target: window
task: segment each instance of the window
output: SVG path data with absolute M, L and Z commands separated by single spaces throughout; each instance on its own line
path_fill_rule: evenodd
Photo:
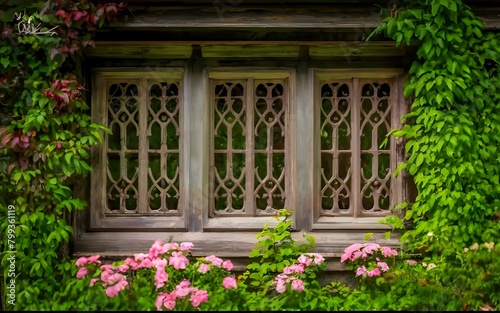
M 400 143 L 391 138 L 385 143 L 387 132 L 399 125 L 399 117 L 405 113 L 406 105 L 402 93 L 401 71 L 380 69 L 333 70 L 302 67 L 280 68 L 210 68 L 201 60 L 179 68 L 160 68 L 147 70 L 134 68 L 94 69 L 92 87 L 92 114 L 94 122 L 107 125 L 113 133 L 105 134 L 103 145 L 93 147 L 90 197 L 91 209 L 89 228 L 77 240 L 77 250 L 93 252 L 118 248 L 106 246 L 116 238 L 116 232 L 130 244 L 119 251 L 138 251 L 158 238 L 194 241 L 206 253 L 215 253 L 223 245 L 229 254 L 239 249 L 246 254 L 255 242 L 255 234 L 268 222 L 271 226 L 277 221 L 268 217 L 280 209 L 294 209 L 292 228 L 299 231 L 314 232 L 318 245 L 326 249 L 361 240 L 365 232 L 387 227 L 376 222 L 404 199 L 403 179 L 391 175 L 403 157 Z
M 183 227 L 182 214 L 184 209 L 181 195 L 183 179 L 181 173 L 182 153 L 180 147 L 183 137 L 181 131 L 182 86 L 180 73 L 171 73 L 166 75 L 141 79 L 141 74 L 112 72 L 96 74 L 94 99 L 98 105 L 92 110 L 94 119 L 108 126 L 112 133 L 104 136 L 103 146 L 97 155 L 92 180 L 92 199 L 93 207 L 98 209 L 91 221 L 91 228 L 151 228 Z
M 213 117 L 212 121 L 213 137 L 211 171 L 212 198 L 211 203 L 211 217 L 225 215 L 255 216 L 266 214 L 275 214 L 276 210 L 287 208 L 286 185 L 288 168 L 287 164 L 287 132 L 288 80 L 261 80 L 249 78 L 244 80 L 212 80 L 213 97 L 212 106 Z

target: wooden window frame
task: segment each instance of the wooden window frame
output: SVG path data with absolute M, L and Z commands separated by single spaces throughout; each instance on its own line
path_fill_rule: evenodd
M 320 130 L 319 113 L 321 101 L 320 93 L 321 83 L 331 80 L 351 80 L 358 84 L 354 89 L 360 88 L 360 82 L 368 80 L 394 80 L 391 100 L 391 129 L 402 126 L 400 119 L 409 109 L 403 95 L 403 89 L 404 83 L 403 79 L 404 71 L 400 69 L 352 69 L 346 70 L 324 69 L 310 69 L 311 74 L 314 78 L 314 126 L 315 141 L 314 156 L 314 167 L 317 172 L 321 168 L 320 151 Z M 320 206 L 321 200 L 319 196 L 320 180 L 316 178 L 314 182 L 314 192 L 315 196 L 313 214 L 312 230 L 354 230 L 358 229 L 369 230 L 386 230 L 389 226 L 378 223 L 383 216 L 358 215 L 361 208 L 359 198 L 354 200 L 354 216 L 322 216 Z M 390 207 L 391 209 L 404 200 L 404 178 L 401 174 L 394 178 L 393 174 L 399 163 L 404 161 L 401 151 L 402 139 L 391 138 L 390 146 L 391 174 L 391 182 Z M 361 152 L 360 147 L 356 145 L 350 148 L 352 152 L 351 167 L 359 169 L 353 171 L 353 175 L 360 171 Z M 351 197 L 361 197 L 359 183 L 360 176 L 353 180 Z M 360 115 L 353 114 L 351 123 L 359 126 Z M 361 130 L 353 127 L 351 137 L 359 136 Z M 354 95 L 354 106 L 359 106 L 360 99 L 359 95 Z M 359 112 L 359 107 L 352 112 Z M 356 138 L 350 142 L 357 142 Z
M 213 154 L 213 131 L 211 126 L 213 118 L 212 81 L 235 80 L 287 80 L 288 88 L 288 100 L 285 121 L 286 133 L 285 154 L 288 154 L 285 158 L 286 191 L 286 208 L 294 207 L 295 202 L 294 195 L 294 177 L 292 167 L 294 160 L 292 151 L 293 141 L 293 122 L 291 118 L 295 109 L 294 102 L 295 93 L 293 88 L 295 80 L 295 70 L 290 68 L 213 68 L 207 67 L 207 76 L 209 89 L 207 93 L 209 102 L 205 105 L 209 107 L 208 122 L 204 129 L 209 129 L 209 139 L 210 145 L 205 150 L 211 161 Z M 207 202 L 211 200 L 211 191 L 213 187 L 212 176 L 212 169 L 208 168 L 209 174 L 204 184 L 209 186 L 207 196 L 206 210 L 203 213 L 203 231 L 257 231 L 262 229 L 266 222 L 272 227 L 277 224 L 277 220 L 271 219 L 269 215 L 255 216 L 224 216 L 210 217 L 210 212 L 211 204 Z M 292 217 L 294 221 L 291 228 L 296 228 L 294 214 Z
M 113 215 L 106 212 L 107 205 L 106 201 L 106 179 L 108 135 L 101 131 L 103 140 L 102 145 L 92 147 L 91 154 L 93 171 L 90 176 L 91 185 L 90 194 L 90 221 L 89 230 L 102 230 L 106 231 L 113 230 L 153 230 L 157 231 L 166 230 L 186 230 L 187 228 L 184 200 L 184 178 L 180 175 L 179 191 L 180 195 L 178 216 L 155 214 L 126 213 Z M 142 90 L 143 99 L 139 103 L 139 114 L 146 117 L 147 111 L 147 106 L 143 105 L 147 98 L 147 91 L 145 83 L 149 80 L 178 80 L 182 86 L 183 69 L 179 68 L 166 68 L 147 71 L 143 69 L 117 68 L 97 68 L 93 70 L 92 83 L 93 88 L 92 99 L 92 122 L 107 126 L 108 114 L 108 107 L 106 102 L 107 94 L 105 87 L 108 81 L 127 80 L 132 80 L 140 82 L 138 87 Z M 145 142 L 143 137 L 142 144 L 139 140 L 139 166 L 144 169 L 147 155 Z M 179 126 L 182 130 L 183 108 L 182 87 L 179 91 Z M 181 130 L 179 140 L 180 159 L 179 170 L 183 174 L 183 135 Z M 146 128 L 146 118 L 142 117 L 139 121 L 140 130 Z M 143 200 L 138 202 L 138 206 L 144 206 L 146 203 L 143 196 Z M 144 194 L 146 189 L 137 191 Z M 143 175 L 145 178 L 147 183 L 147 177 Z

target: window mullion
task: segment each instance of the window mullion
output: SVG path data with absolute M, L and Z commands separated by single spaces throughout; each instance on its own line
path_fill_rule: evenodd
M 147 184 L 148 180 L 147 176 L 148 170 L 148 141 L 146 129 L 147 129 L 148 103 L 148 96 L 147 79 L 140 80 L 139 89 L 139 130 L 138 134 L 139 140 L 139 160 L 138 183 L 138 213 L 143 214 L 148 213 L 148 188 Z
M 360 146 L 361 138 L 360 122 L 361 106 L 361 96 L 360 83 L 359 79 L 352 79 L 352 86 L 353 99 L 352 110 L 352 130 L 351 145 L 352 153 L 351 157 L 352 171 L 352 181 L 351 192 L 352 190 L 351 204 L 353 208 L 353 216 L 355 217 L 359 216 L 361 205 L 361 201 L 362 195 L 360 194 L 361 168 L 361 144 Z
M 254 80 L 250 77 L 247 81 L 245 98 L 246 104 L 246 153 L 245 179 L 246 183 L 245 190 L 245 212 L 252 216 L 255 216 L 256 210 L 254 191 L 254 181 L 255 177 L 254 172 L 255 171 L 254 152 L 254 139 L 255 135 L 254 126 Z

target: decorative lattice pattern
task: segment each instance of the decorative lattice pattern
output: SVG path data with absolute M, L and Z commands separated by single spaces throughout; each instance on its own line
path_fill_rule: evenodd
M 154 83 L 149 86 L 148 111 L 148 126 L 147 130 L 148 140 L 148 154 L 149 158 L 148 167 L 148 187 L 149 209 L 153 211 L 167 212 L 177 210 L 180 196 L 179 183 L 179 165 L 180 161 L 179 154 L 179 83 L 172 83 L 163 82 L 161 83 Z
M 391 179 L 391 145 L 390 141 L 381 147 L 391 127 L 391 94 L 392 82 L 368 81 L 356 79 L 324 83 L 320 85 L 321 98 L 320 113 L 320 137 L 321 147 L 320 214 L 324 216 L 342 216 L 383 215 L 389 212 L 391 201 L 390 197 Z M 360 166 L 353 167 L 357 162 Z
M 287 94 L 284 81 L 249 80 L 220 81 L 213 84 L 213 140 L 212 179 L 213 201 L 211 209 L 211 215 L 232 215 L 253 216 L 261 214 L 274 214 L 275 210 L 284 208 L 286 196 L 285 189 L 285 153 Z
M 371 82 L 361 84 L 361 141 L 361 179 L 362 211 L 377 212 L 385 211 L 386 213 L 390 208 L 390 181 L 391 176 L 390 151 L 390 141 L 385 147 L 385 149 L 379 148 L 385 139 L 387 134 L 391 129 L 391 88 L 389 83 L 383 83 Z
M 352 151 L 351 146 L 351 108 L 352 100 L 350 92 L 352 88 L 350 81 L 325 84 L 321 87 L 322 100 L 320 109 L 321 157 L 321 208 L 325 214 L 352 214 L 353 210 L 350 202 L 351 192 L 351 177 L 352 173 L 351 162 Z
M 112 132 L 107 138 L 107 214 L 114 214 L 131 213 L 142 214 L 177 213 L 179 204 L 180 193 L 179 164 L 180 159 L 179 144 L 180 138 L 179 129 L 179 82 L 153 82 L 145 80 L 122 82 L 107 82 L 108 125 Z

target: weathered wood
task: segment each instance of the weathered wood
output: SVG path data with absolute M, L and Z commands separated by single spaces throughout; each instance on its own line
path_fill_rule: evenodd
M 351 42 L 347 41 L 333 42 L 301 42 L 295 41 L 282 43 L 282 42 L 271 44 L 267 42 L 240 42 L 236 43 L 228 42 L 217 43 L 213 42 L 206 43 L 186 42 L 171 42 L 167 41 L 155 42 L 128 41 L 124 42 L 98 41 L 95 48 L 86 48 L 85 53 L 88 57 L 97 58 L 135 58 L 142 59 L 146 58 L 155 59 L 188 59 L 192 52 L 192 45 L 197 44 L 201 45 L 201 53 L 204 58 L 254 58 L 258 57 L 273 58 L 291 58 L 298 59 L 301 50 L 308 49 L 307 59 L 323 59 L 335 57 L 349 57 L 353 56 L 364 57 L 402 57 L 407 53 L 405 46 L 396 47 L 393 42 Z
M 382 18 L 381 9 L 389 9 L 388 4 L 366 3 L 359 5 L 322 4 L 308 5 L 303 3 L 291 6 L 272 4 L 257 6 L 250 6 L 245 0 L 245 4 L 233 6 L 218 6 L 214 1 L 212 5 L 186 6 L 175 6 L 169 5 L 148 7 L 144 6 L 128 6 L 131 13 L 127 20 L 122 19 L 111 23 L 109 27 L 113 29 L 125 28 L 129 29 L 210 28 L 257 28 L 261 29 L 278 28 L 284 28 L 305 29 L 309 28 L 322 29 L 356 29 L 362 32 L 368 32 L 381 24 Z M 477 6 L 474 2 L 470 2 L 476 15 L 484 20 L 487 29 L 498 29 L 500 25 L 498 17 L 500 6 Z
M 181 242 L 188 241 L 194 243 L 193 256 L 203 256 L 214 254 L 220 257 L 247 257 L 257 241 L 255 232 L 241 232 L 231 235 L 225 232 L 211 232 L 207 233 L 201 232 L 188 233 L 184 232 L 90 232 L 80 235 L 76 240 L 76 247 L 77 255 L 99 254 L 105 256 L 128 256 L 139 252 L 147 253 L 152 244 L 157 240 Z M 307 234 L 315 236 L 316 248 L 312 251 L 320 253 L 327 257 L 339 257 L 347 246 L 354 243 L 364 242 L 365 232 L 350 232 L 342 230 L 338 232 L 313 232 Z M 395 247 L 400 245 L 394 236 L 389 240 L 384 239 L 384 233 L 376 234 L 371 237 L 370 241 Z M 302 232 L 293 232 L 292 237 L 300 243 L 306 242 Z M 116 244 L 123 241 L 128 244 Z

